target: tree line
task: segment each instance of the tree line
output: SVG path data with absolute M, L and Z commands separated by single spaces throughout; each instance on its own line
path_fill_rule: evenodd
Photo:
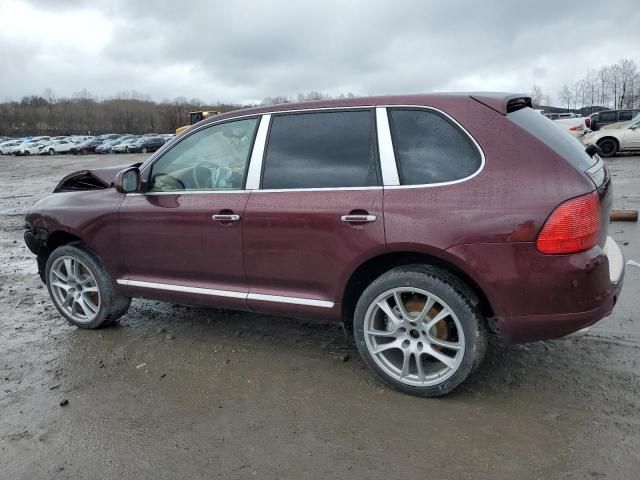
M 580 110 L 585 114 L 604 109 L 640 108 L 640 74 L 634 61 L 629 59 L 621 59 L 618 63 L 591 70 L 581 79 L 572 84 L 565 84 L 558 94 L 559 105 L 568 110 Z M 531 94 L 534 106 L 551 105 L 550 97 L 544 94 L 540 85 L 534 85 Z
M 216 110 L 223 112 L 256 105 L 252 104 L 245 105 L 230 103 L 220 103 L 206 104 L 200 100 L 178 97 L 157 102 L 138 92 L 122 92 L 110 98 L 98 99 L 85 89 L 69 97 L 57 97 L 50 88 L 41 95 L 26 96 L 18 101 L 6 101 L 0 104 L 0 136 L 100 134 L 114 132 L 140 134 L 152 132 L 165 133 L 173 132 L 179 127 L 189 123 L 189 111 L 206 110 Z M 640 74 L 634 60 L 622 59 L 618 63 L 591 70 L 581 79 L 571 85 L 565 84 L 557 96 L 562 106 L 568 110 L 578 110 L 586 114 L 606 108 L 640 108 Z M 340 94 L 334 97 L 317 90 L 290 96 L 265 97 L 258 105 L 273 105 L 290 102 L 353 97 L 352 93 Z M 550 106 L 552 101 L 549 95 L 544 94 L 540 85 L 534 85 L 531 94 L 534 106 Z
M 206 104 L 198 99 L 189 99 L 182 97 L 167 99 L 157 102 L 138 92 L 122 92 L 109 99 L 98 99 L 86 90 L 77 93 L 70 97 L 57 97 L 51 89 L 47 89 L 42 95 L 27 96 L 18 101 L 7 101 L 0 104 L 0 136 L 52 135 L 99 134 L 116 132 L 138 134 L 151 133 L 172 133 L 179 127 L 189 123 L 189 112 L 201 110 L 215 110 L 223 112 L 259 105 L 269 105 L 332 98 L 327 94 L 316 90 L 291 96 L 265 97 L 259 104 L 245 104 L 220 103 Z M 338 98 L 353 97 L 353 93 L 339 94 Z
M 147 96 L 136 93 L 121 93 L 112 98 L 99 100 L 85 89 L 69 98 L 65 97 L 57 98 L 51 90 L 47 90 L 41 95 L 27 96 L 18 101 L 8 101 L 0 104 L 0 135 L 12 136 L 41 135 L 101 134 L 114 132 L 140 134 L 151 132 L 160 133 L 175 132 L 176 128 L 188 124 L 190 111 L 208 109 L 227 111 L 242 107 L 234 104 L 225 104 L 205 105 L 201 100 L 179 97 L 172 100 L 166 99 L 160 102 L 151 101 Z

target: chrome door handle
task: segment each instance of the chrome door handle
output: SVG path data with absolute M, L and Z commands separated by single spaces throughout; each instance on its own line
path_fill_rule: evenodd
M 367 223 L 376 221 L 377 218 L 376 215 L 360 215 L 353 214 L 349 215 L 345 215 L 341 216 L 341 221 L 349 223 Z
M 229 222 L 233 222 L 241 220 L 240 219 L 240 215 L 234 214 L 217 214 L 212 216 L 213 221 Z

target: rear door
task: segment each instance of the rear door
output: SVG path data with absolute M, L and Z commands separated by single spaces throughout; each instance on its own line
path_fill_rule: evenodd
M 243 238 L 245 266 L 249 288 L 248 302 L 252 309 L 264 313 L 335 317 L 340 315 L 340 301 L 344 285 L 350 275 L 364 260 L 385 251 L 381 178 L 376 145 L 375 118 L 373 109 L 358 109 L 275 114 L 271 116 L 271 124 L 261 169 L 260 189 L 252 192 L 246 207 Z

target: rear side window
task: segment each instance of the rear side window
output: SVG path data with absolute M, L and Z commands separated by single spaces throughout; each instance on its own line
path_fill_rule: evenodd
M 389 109 L 390 124 L 400 179 L 402 185 L 415 185 L 448 182 L 463 179 L 473 174 L 480 168 L 482 160 L 480 153 L 469 137 L 456 126 L 443 116 L 435 112 L 422 109 Z
M 272 118 L 268 144 L 264 162 L 262 189 L 323 188 L 378 186 L 379 180 L 373 111 L 369 110 L 320 112 L 277 115 Z
M 530 108 L 524 108 L 506 115 L 509 119 L 529 133 L 537 138 L 581 171 L 587 170 L 597 162 L 596 156 L 593 158 L 588 155 L 585 150 L 585 146 L 577 139 L 563 129 L 558 127 L 554 122 L 539 114 Z

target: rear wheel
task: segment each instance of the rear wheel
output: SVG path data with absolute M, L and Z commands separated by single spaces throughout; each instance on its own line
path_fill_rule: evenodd
M 618 152 L 619 146 L 617 141 L 613 139 L 608 138 L 606 139 L 600 140 L 597 144 L 601 151 L 601 155 L 607 158 L 615 156 Z
M 126 313 L 129 307 L 131 299 L 119 294 L 113 281 L 107 272 L 99 258 L 92 252 L 79 244 L 70 244 L 59 247 L 52 252 L 47 262 L 45 271 L 48 291 L 58 311 L 72 324 L 82 328 L 93 329 L 110 325 L 117 319 Z
M 385 383 L 402 392 L 422 396 L 437 396 L 449 393 L 467 378 L 483 359 L 487 344 L 488 335 L 484 319 L 473 302 L 473 296 L 462 282 L 444 270 L 426 265 L 409 265 L 391 270 L 377 279 L 365 290 L 357 304 L 354 319 L 354 332 L 358 348 L 365 362 Z

